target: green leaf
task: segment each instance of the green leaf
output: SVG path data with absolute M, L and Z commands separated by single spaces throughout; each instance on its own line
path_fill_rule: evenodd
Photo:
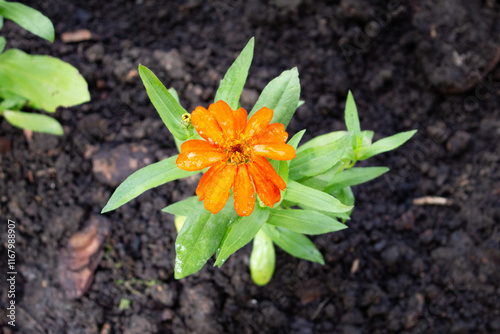
M 288 142 L 288 144 L 292 146 L 297 150 L 297 147 L 304 134 L 306 131 L 305 129 L 296 133 Z
M 348 131 L 352 131 L 357 136 L 359 136 L 361 131 L 357 108 L 352 94 L 350 90 L 348 93 L 345 109 L 345 118 L 346 126 Z
M 295 203 L 300 206 L 303 205 L 316 210 L 338 213 L 346 212 L 352 209 L 352 207 L 343 205 L 339 200 L 328 194 L 323 192 L 303 185 L 297 182 L 289 180 L 287 187 L 287 190 L 285 194 L 285 200 Z
M 301 203 L 301 208 L 303 208 L 305 210 L 310 210 L 319 212 L 325 215 L 334 219 L 350 220 L 350 213 L 352 212 L 353 208 L 353 207 L 348 211 L 347 212 L 339 213 L 330 212 L 309 207 L 306 205 L 302 205 Z M 335 194 L 335 192 L 331 193 L 334 194 Z
M 294 159 L 290 162 L 290 178 L 296 180 L 307 177 L 311 177 L 325 172 L 331 168 L 340 161 L 348 144 L 352 134 L 347 134 L 332 142 L 323 146 L 311 147 L 305 150 L 301 150 Z
M 341 189 L 338 189 L 332 192 L 333 195 L 340 200 L 343 204 L 348 205 L 354 205 L 355 203 L 355 198 L 351 187 L 348 186 Z
M 347 226 L 319 212 L 310 210 L 302 210 L 286 209 L 284 210 L 271 210 L 269 218 L 267 222 L 269 224 L 286 228 L 295 232 L 311 235 L 323 234 L 340 230 L 347 228 Z
M 318 136 L 310 140 L 302 145 L 298 148 L 297 154 L 310 148 L 314 147 L 318 147 L 330 144 L 330 143 L 334 142 L 344 136 L 348 134 L 348 132 L 346 131 L 334 131 L 336 132 L 332 132 Z
M 154 74 L 153 72 L 143 65 L 139 65 L 139 73 L 145 87 L 148 95 L 152 103 L 159 114 L 162 120 L 172 134 L 180 140 L 187 140 L 188 134 L 186 130 L 181 127 L 181 116 L 187 112 L 177 101 Z
M 331 192 L 332 195 L 338 199 L 344 204 L 346 205 L 350 205 L 354 206 L 355 202 L 355 198 L 351 187 L 348 186 L 341 189 L 336 190 Z M 353 210 L 352 208 L 349 212 L 343 213 L 349 217 L 338 217 L 342 219 L 343 219 L 344 223 L 349 218 Z
M 6 41 L 4 37 L 0 36 L 0 53 L 2 53 L 5 47 L 6 43 Z
M 228 225 L 238 216 L 233 207 L 233 202 L 231 198 L 222 210 L 217 214 L 212 214 L 201 205 L 197 209 L 194 214 L 188 216 L 182 227 L 176 240 L 176 256 L 174 272 L 175 278 L 178 279 L 188 276 L 200 270 L 215 252 L 225 234 Z
M 274 226 L 266 223 L 263 227 L 264 230 L 278 246 L 286 252 L 295 257 L 318 263 L 324 265 L 324 260 L 322 255 L 310 239 L 299 233 L 283 228 Z
M 292 69 L 285 71 L 279 76 L 274 79 L 265 87 L 251 111 L 250 117 L 257 111 L 263 107 L 267 107 L 273 110 L 274 115 L 271 123 L 282 123 L 286 128 L 299 104 L 300 92 L 300 84 L 297 67 Z
M 38 11 L 21 3 L 13 2 L 8 2 L 0 0 L 0 15 L 15 22 L 28 31 L 51 42 L 54 42 L 54 28 L 50 20 Z
M 0 15 L 0 30 L 3 28 L 4 20 L 3 16 Z
M 168 91 L 174 99 L 176 102 L 180 104 L 180 100 L 177 92 L 175 88 L 171 87 L 168 90 Z
M 90 96 L 87 84 L 85 80 L 73 66 L 58 59 L 48 56 L 33 56 L 16 49 L 10 49 L 0 55 L 0 88 L 12 93 L 28 99 L 33 107 L 39 109 L 43 109 L 49 112 L 54 112 L 58 106 L 63 106 L 67 107 L 83 103 L 90 100 Z
M 216 261 L 214 265 L 221 267 L 230 255 L 250 242 L 267 220 L 269 216 L 269 210 L 265 208 L 259 208 L 257 205 L 249 216 L 237 218 L 229 227 L 223 239 L 220 244 L 220 250 L 218 252 Z
M 346 169 L 334 176 L 334 177 L 328 186 L 326 187 L 325 192 L 329 193 L 334 190 L 341 189 L 348 186 L 352 186 L 367 182 L 380 176 L 390 170 L 386 167 L 353 167 L 355 168 Z
M 298 180 L 303 178 L 315 176 L 323 173 L 329 170 L 337 163 L 338 163 L 344 154 L 345 148 L 332 150 L 326 146 L 315 148 L 311 148 L 303 152 L 291 161 L 290 174 L 290 178 L 294 180 Z
M 47 133 L 55 135 L 62 135 L 64 132 L 62 127 L 59 122 L 55 119 L 47 115 L 25 112 L 5 110 L 3 113 L 3 115 L 8 122 L 12 125 L 19 128 L 24 129 L 28 129 L 37 132 Z
M 27 100 L 19 96 L 4 91 L 0 91 L 0 98 L 4 98 L 4 100 L 0 102 L 0 111 L 7 110 L 17 111 L 19 110 L 26 105 L 27 101 Z
M 275 269 L 275 251 L 273 243 L 270 237 L 261 229 L 254 237 L 252 252 L 250 258 L 250 266 L 251 276 L 254 283 L 260 286 L 266 285 L 272 277 Z
M 245 84 L 250 66 L 252 61 L 254 49 L 254 38 L 252 37 L 245 47 L 226 73 L 220 84 L 215 96 L 214 102 L 221 100 L 225 101 L 234 110 L 238 109 L 240 97 L 242 91 Z
M 400 146 L 410 139 L 418 130 L 412 130 L 396 134 L 392 136 L 381 139 L 369 146 L 363 147 L 357 151 L 357 160 L 365 160 L 369 158 L 378 154 L 392 150 Z
M 176 215 L 174 219 L 174 223 L 176 228 L 177 233 L 179 233 L 186 220 L 187 217 L 186 216 Z M 192 209 L 191 212 L 192 214 Z
M 331 182 L 331 181 L 338 171 L 342 169 L 346 165 L 342 162 L 338 162 L 331 168 L 327 171 L 321 174 L 305 179 L 300 181 L 300 183 L 306 186 L 319 190 L 323 191 Z
M 176 215 L 187 216 L 189 216 L 193 210 L 197 205 L 202 204 L 197 196 L 193 196 L 187 198 L 183 200 L 172 204 L 162 209 L 161 211 L 164 212 Z
M 370 130 L 363 130 L 365 131 L 361 131 L 361 137 L 362 135 L 364 139 L 369 141 L 371 143 L 372 140 L 374 135 L 374 131 Z
M 177 155 L 141 168 L 129 176 L 125 181 L 120 184 L 111 197 L 106 205 L 101 212 L 102 213 L 108 212 L 114 210 L 138 196 L 144 192 L 150 189 L 174 180 L 190 176 L 200 172 L 191 172 L 185 171 L 177 167 L 176 163 Z

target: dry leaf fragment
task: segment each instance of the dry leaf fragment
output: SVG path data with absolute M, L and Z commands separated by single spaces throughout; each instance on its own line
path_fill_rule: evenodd
M 65 43 L 69 43 L 85 41 L 92 39 L 92 34 L 89 30 L 85 29 L 69 32 L 64 32 L 61 36 L 62 41 Z
M 66 247 L 62 249 L 59 257 L 58 272 L 59 280 L 67 297 L 73 299 L 81 297 L 88 289 L 92 282 L 94 272 L 98 265 L 103 255 L 103 246 L 109 234 L 110 228 L 109 222 L 106 218 L 98 216 L 92 216 L 88 225 L 85 229 L 72 235 L 68 242 Z

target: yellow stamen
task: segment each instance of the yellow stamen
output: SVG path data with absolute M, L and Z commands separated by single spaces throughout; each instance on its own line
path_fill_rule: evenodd
M 240 164 L 248 163 L 252 158 L 252 152 L 251 147 L 247 140 L 241 138 L 236 139 L 229 139 L 222 145 L 227 156 L 227 163 Z

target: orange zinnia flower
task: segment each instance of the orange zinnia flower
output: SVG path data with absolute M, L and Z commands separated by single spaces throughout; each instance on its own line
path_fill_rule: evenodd
M 271 207 L 280 200 L 280 190 L 287 188 L 285 183 L 266 158 L 281 160 L 292 160 L 295 156 L 295 150 L 292 146 L 285 143 L 288 137 L 283 124 L 277 123 L 270 124 L 274 112 L 266 107 L 260 108 L 247 122 L 247 112 L 242 108 L 233 111 L 226 102 L 219 100 L 215 104 L 211 104 L 208 110 L 202 107 L 198 107 L 191 113 L 191 120 L 195 129 L 204 140 L 188 140 L 181 145 L 181 152 L 176 161 L 178 167 L 187 171 L 197 171 L 212 166 L 202 177 L 196 190 L 200 200 L 204 200 L 204 207 L 214 214 L 218 213 L 225 205 L 230 195 L 230 189 L 233 188 L 234 202 L 235 209 L 239 216 L 248 216 L 253 211 L 255 203 L 255 190 L 264 204 Z

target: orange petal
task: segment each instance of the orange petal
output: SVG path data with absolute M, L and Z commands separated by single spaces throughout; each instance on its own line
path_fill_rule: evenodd
M 202 107 L 198 107 L 191 113 L 191 120 L 194 127 L 201 137 L 213 144 L 217 145 L 223 141 L 223 133 L 214 115 L 213 115 L 206 109 Z
M 180 153 L 176 161 L 177 166 L 182 169 L 188 171 L 197 171 L 205 168 L 212 165 L 217 162 L 225 158 L 227 156 L 224 152 L 212 150 L 207 151 L 191 151 Z
M 279 201 L 281 197 L 279 188 L 272 182 L 263 175 L 262 170 L 254 163 L 247 164 L 247 165 L 250 176 L 251 176 L 255 186 L 255 188 L 259 197 L 266 206 L 274 207 L 272 206 Z
M 210 182 L 213 176 L 217 174 L 226 164 L 225 162 L 221 161 L 213 165 L 208 171 L 203 174 L 202 178 L 201 178 L 196 190 L 196 194 L 200 197 L 199 198 L 200 201 L 204 199 L 207 188 L 207 185 L 211 183 Z
M 278 144 L 285 143 L 288 138 L 288 134 L 285 130 L 284 124 L 278 123 L 272 123 L 267 126 L 264 130 L 254 137 L 257 143 L 261 144 L 272 143 Z
M 272 182 L 279 188 L 283 191 L 286 187 L 286 184 L 281 177 L 280 177 L 271 164 L 267 159 L 261 156 L 254 156 L 254 161 L 253 161 L 257 166 L 257 167 L 261 169 L 262 173 L 266 178 Z
M 294 147 L 288 144 L 281 143 L 283 144 L 261 144 L 253 145 L 253 150 L 255 154 L 267 157 L 268 158 L 278 160 L 291 160 L 296 156 Z
M 259 110 L 251 117 L 246 126 L 243 134 L 247 137 L 251 137 L 258 134 L 270 123 L 273 116 L 273 111 L 266 107 L 264 107 Z
M 210 113 L 215 116 L 216 119 L 226 138 L 234 138 L 235 133 L 236 131 L 235 126 L 235 122 L 233 114 L 233 111 L 226 102 L 222 100 L 219 100 L 215 103 L 210 105 L 209 108 Z
M 246 110 L 243 108 L 239 108 L 233 112 L 233 114 L 235 121 L 235 127 L 236 131 L 242 131 L 244 130 L 247 123 L 247 118 L 248 116 Z
M 214 214 L 218 213 L 225 205 L 228 199 L 230 194 L 230 190 L 233 185 L 237 169 L 237 166 L 234 164 L 227 164 L 223 169 L 214 174 L 209 182 L 206 187 L 207 187 L 205 194 L 204 204 L 205 208 Z
M 204 140 L 192 139 L 194 140 L 188 140 L 181 144 L 181 152 L 194 151 L 214 150 L 218 150 L 219 148 L 215 146 Z
M 246 165 L 242 164 L 238 166 L 237 173 L 234 182 L 233 192 L 234 200 L 234 206 L 236 211 L 239 216 L 246 216 L 250 215 L 254 208 L 255 202 L 255 192 Z

